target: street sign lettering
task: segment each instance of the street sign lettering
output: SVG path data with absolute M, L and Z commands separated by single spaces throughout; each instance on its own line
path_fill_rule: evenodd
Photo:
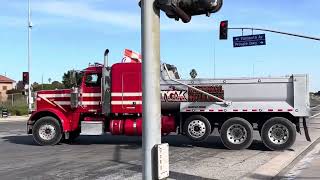
M 259 35 L 255 35 L 243 36 L 233 37 L 233 46 L 236 47 L 240 47 L 255 46 L 266 45 L 266 41 L 265 34 L 257 34 Z

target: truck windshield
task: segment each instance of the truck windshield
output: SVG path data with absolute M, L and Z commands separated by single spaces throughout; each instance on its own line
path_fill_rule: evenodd
M 85 83 L 87 87 L 97 87 L 101 86 L 101 74 L 87 74 L 86 77 L 86 81 Z

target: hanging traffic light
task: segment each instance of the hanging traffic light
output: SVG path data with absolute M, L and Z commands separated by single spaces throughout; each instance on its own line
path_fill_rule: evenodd
M 215 13 L 219 11 L 221 8 L 223 4 L 223 0 L 157 0 L 157 7 L 164 11 L 169 18 L 173 18 L 178 21 L 180 19 L 185 23 L 186 23 L 190 22 L 192 16 L 206 14 L 204 15 L 210 16 L 211 13 Z
M 220 36 L 220 40 L 227 40 L 228 38 L 228 22 L 227 20 L 225 21 L 221 21 L 220 24 L 220 34 L 219 32 Z
M 24 85 L 29 84 L 29 72 L 23 72 L 23 79 L 22 77 L 23 83 Z

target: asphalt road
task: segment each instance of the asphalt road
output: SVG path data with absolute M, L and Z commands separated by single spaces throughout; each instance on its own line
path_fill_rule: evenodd
M 287 168 L 282 171 L 276 179 L 284 179 L 288 180 L 299 179 L 303 180 L 304 179 L 320 179 L 320 170 L 319 172 L 320 166 L 320 139 L 317 139 L 315 143 L 312 144 L 305 153 L 301 154 L 294 162 L 290 164 Z M 320 115 L 310 121 L 309 126 L 309 130 L 313 131 L 318 130 L 319 130 L 320 120 Z M 313 110 L 312 114 L 317 114 L 320 110 L 320 105 L 316 106 L 311 110 Z
M 36 145 L 31 136 L 25 134 L 26 125 L 24 121 L 1 122 L 0 118 L 0 180 L 25 179 L 104 179 L 108 180 L 113 179 L 141 179 L 141 138 L 136 137 L 112 136 L 108 135 L 91 137 L 86 136 L 78 138 L 73 144 L 62 144 L 54 146 L 45 147 Z M 268 151 L 261 142 L 259 137 L 256 132 L 255 140 L 249 149 L 240 151 L 232 151 L 225 149 L 218 136 L 211 136 L 207 141 L 199 143 L 192 143 L 187 138 L 180 136 L 167 136 L 162 139 L 170 144 L 170 179 L 192 180 L 203 179 L 240 179 L 247 176 L 256 169 L 283 152 L 276 152 Z M 300 146 L 298 141 L 292 149 L 294 152 L 295 146 Z M 320 111 L 320 107 L 313 112 L 316 113 Z

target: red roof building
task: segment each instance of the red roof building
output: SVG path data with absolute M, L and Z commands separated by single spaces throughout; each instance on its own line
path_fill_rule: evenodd
M 14 83 L 15 81 L 5 76 L 1 75 L 0 76 L 0 83 Z
M 0 102 L 5 101 L 6 101 L 8 97 L 7 92 L 9 90 L 13 89 L 14 87 L 15 81 L 5 76 L 0 75 Z

